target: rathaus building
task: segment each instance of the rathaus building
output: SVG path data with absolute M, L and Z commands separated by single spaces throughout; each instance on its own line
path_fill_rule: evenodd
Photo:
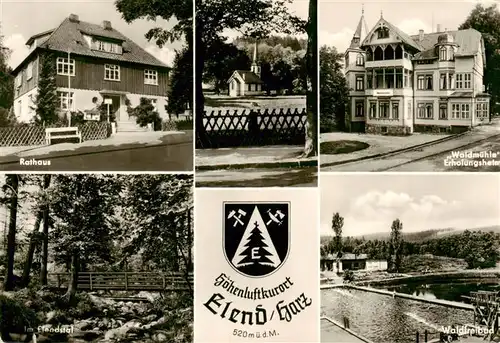
M 345 73 L 350 90 L 347 123 L 350 131 L 394 135 L 402 135 L 417 132 L 459 132 L 490 121 L 489 95 L 484 92 L 483 79 L 485 60 L 484 42 L 481 33 L 473 29 L 453 31 L 441 31 L 438 26 L 437 32 L 425 33 L 421 29 L 418 35 L 408 35 L 384 19 L 382 15 L 374 27 L 368 32 L 363 13 L 350 44 L 345 54 Z

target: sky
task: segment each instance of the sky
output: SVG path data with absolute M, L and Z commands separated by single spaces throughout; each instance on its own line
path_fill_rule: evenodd
M 79 15 L 80 20 L 98 24 L 105 20 L 111 21 L 113 27 L 165 63 L 171 67 L 176 51 L 182 47 L 182 42 L 176 42 L 168 45 L 162 49 L 156 46 L 154 42 L 148 42 L 144 36 L 149 29 L 161 25 L 166 28 L 173 27 L 174 21 L 167 22 L 161 19 L 157 21 L 138 20 L 130 24 L 126 23 L 114 6 L 114 0 L 82 0 L 78 1 L 72 0 L 67 1 L 61 0 L 0 0 L 0 13 L 1 33 L 4 37 L 4 44 L 13 51 L 8 64 L 12 67 L 17 66 L 27 54 L 28 50 L 25 44 L 29 37 L 35 34 L 55 28 L 67 17 L 73 13 Z
M 319 13 L 319 45 L 335 46 L 339 52 L 344 52 L 349 45 L 361 15 L 363 4 L 368 31 L 372 29 L 382 14 L 385 19 L 405 32 L 410 35 L 417 34 L 421 28 L 427 33 L 436 32 L 437 25 L 440 24 L 442 30 L 446 29 L 455 30 L 463 23 L 477 3 L 487 5 L 500 2 L 499 0 L 438 0 L 405 1 L 389 0 L 382 1 L 366 0 L 344 1 L 320 0 Z
M 500 177 L 496 174 L 441 174 L 322 174 L 320 183 L 321 203 L 321 235 L 332 234 L 331 221 L 333 214 L 337 211 L 344 219 L 343 236 L 356 236 L 374 233 L 389 232 L 392 221 L 398 218 L 402 221 L 404 232 L 416 232 L 431 229 L 449 228 L 464 229 L 500 225 Z

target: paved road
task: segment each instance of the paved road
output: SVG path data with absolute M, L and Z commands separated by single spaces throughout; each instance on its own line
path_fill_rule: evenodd
M 231 170 L 201 171 L 196 171 L 196 186 L 199 187 L 287 187 L 291 186 L 298 187 L 317 187 L 317 167 L 309 168 L 287 169 L 253 169 Z
M 375 171 L 411 171 L 415 172 L 420 171 L 426 172 L 435 171 L 496 171 L 500 170 L 499 166 L 463 167 L 451 167 L 445 165 L 444 160 L 450 155 L 450 151 L 461 152 L 475 151 L 476 152 L 486 152 L 499 153 L 496 158 L 497 164 L 500 160 L 500 136 L 492 136 L 498 132 L 480 132 L 464 136 L 433 145 L 402 153 L 383 157 L 322 168 L 323 171 L 356 171 L 360 172 Z M 486 139 L 485 141 L 477 143 L 482 139 Z
M 57 153 L 43 155 L 25 156 L 23 157 L 25 161 L 35 158 L 38 161 L 50 161 L 50 166 L 46 165 L 33 166 L 21 165 L 19 159 L 12 161 L 11 157 L 9 161 L 3 161 L 0 158 L 0 170 L 9 171 L 83 171 L 87 172 L 92 171 L 193 171 L 193 141 L 185 141 L 184 142 L 142 146 L 130 147 L 117 150 L 106 150 L 94 152 L 90 151 L 76 151 L 65 154 Z
M 445 172 L 449 171 L 460 172 L 500 172 L 500 136 L 484 142 L 474 144 L 463 150 L 465 152 L 479 153 L 487 151 L 493 152 L 497 154 L 497 158 L 489 158 L 489 160 L 496 160 L 497 162 L 495 166 L 492 162 L 491 166 L 485 165 L 480 166 L 478 163 L 475 167 L 472 163 L 468 165 L 463 166 L 446 166 L 444 162 L 446 158 L 451 154 L 449 153 L 445 153 L 421 160 L 398 166 L 390 169 L 392 171 L 416 171 L 414 170 L 425 171 L 432 170 L 438 172 Z M 479 161 L 484 159 L 476 157 L 476 158 L 469 159 L 469 161 Z

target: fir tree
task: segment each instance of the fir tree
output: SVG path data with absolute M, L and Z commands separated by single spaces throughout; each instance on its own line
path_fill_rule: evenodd
M 240 261 L 239 265 L 246 265 L 257 264 L 273 266 L 273 261 L 267 257 L 273 255 L 267 250 L 268 246 L 264 241 L 264 238 L 260 229 L 257 222 L 255 222 L 248 241 L 245 245 L 246 249 L 240 254 L 245 257 Z M 258 249 L 257 253 L 252 256 L 252 252 L 255 248 L 259 248 Z
M 36 113 L 35 122 L 44 125 L 49 125 L 58 121 L 57 111 L 58 105 L 56 82 L 56 72 L 53 54 L 48 53 L 41 56 L 41 66 L 38 85 L 38 94 L 34 102 Z

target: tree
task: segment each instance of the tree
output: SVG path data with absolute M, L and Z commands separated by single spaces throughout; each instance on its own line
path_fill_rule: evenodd
M 14 267 L 16 244 L 16 231 L 18 207 L 19 190 L 20 176 L 16 174 L 7 174 L 5 184 L 3 187 L 3 191 L 9 195 L 6 201 L 1 202 L 8 202 L 9 214 L 9 224 L 7 238 L 7 273 L 5 278 L 4 287 L 5 291 L 10 291 L 14 289 Z
M 22 286 L 28 286 L 30 279 L 30 275 L 33 263 L 35 250 L 40 241 L 42 242 L 42 262 L 40 278 L 42 284 L 46 285 L 47 283 L 48 244 L 49 210 L 47 191 L 50 184 L 51 175 L 44 175 L 39 185 L 39 192 L 34 197 L 35 204 L 33 213 L 34 211 L 36 213 L 36 217 L 32 231 L 29 238 L 29 245 L 24 266 L 22 278 Z M 39 229 L 43 219 L 43 233 L 40 234 Z
M 52 236 L 54 243 L 54 252 L 57 261 L 70 264 L 70 281 L 64 299 L 67 303 L 71 304 L 77 289 L 78 274 L 84 261 L 109 261 L 112 242 L 116 225 L 115 215 L 116 205 L 118 201 L 121 187 L 114 176 L 95 174 L 62 174 L 56 176 L 50 193 L 51 199 L 51 213 L 55 220 Z
M 42 285 L 47 285 L 47 277 L 48 255 L 49 228 L 50 215 L 49 217 L 50 206 L 48 200 L 45 196 L 44 202 L 41 207 L 42 209 L 43 226 L 42 241 L 42 260 L 40 274 L 40 281 Z M 51 174 L 46 174 L 48 175 L 44 175 L 43 182 L 43 188 L 46 192 L 50 184 L 51 178 Z
M 320 50 L 320 132 L 327 132 L 332 131 L 332 129 L 345 130 L 345 118 L 347 107 L 349 91 L 346 80 L 342 72 L 342 67 L 340 63 L 342 55 L 337 53 L 336 49 L 332 47 L 322 46 Z
M 4 37 L 0 36 L 0 127 L 4 126 L 8 126 L 15 123 L 15 116 L 13 116 L 13 112 L 9 110 L 12 108 L 14 94 L 14 80 L 11 74 L 11 70 L 7 63 L 8 58 L 10 53 L 10 50 L 3 46 L 3 38 Z
M 471 12 L 465 21 L 459 27 L 460 30 L 472 28 L 482 33 L 485 47 L 486 65 L 483 82 L 486 86 L 487 91 L 492 95 L 492 107 L 494 107 L 496 112 L 500 111 L 497 104 L 500 100 L 500 14 L 496 4 L 486 7 L 478 3 Z
M 146 127 L 148 124 L 152 123 L 155 131 L 161 131 L 162 127 L 162 122 L 160 117 L 158 113 L 152 103 L 150 99 L 142 97 L 140 98 L 140 102 L 136 107 L 132 107 L 128 106 L 127 111 L 129 115 L 136 118 L 136 123 L 142 127 Z
M 36 112 L 35 122 L 45 125 L 49 125 L 58 122 L 58 117 L 57 113 L 58 103 L 56 81 L 55 59 L 52 53 L 46 53 L 41 55 L 41 65 L 38 86 L 38 93 L 34 102 L 34 108 Z
M 307 114 L 306 137 L 306 141 L 303 155 L 306 157 L 312 156 L 317 154 L 317 129 L 318 107 L 318 78 L 317 71 L 318 60 L 317 17 L 317 0 L 309 0 L 309 16 L 307 26 L 308 41 L 307 48 L 307 91 Z
M 202 85 L 205 65 L 205 61 L 209 58 L 210 47 L 216 42 L 225 41 L 226 37 L 223 37 L 223 33 L 226 29 L 240 31 L 245 37 L 259 38 L 269 36 L 271 32 L 277 32 L 288 33 L 305 31 L 305 23 L 295 16 L 289 13 L 286 4 L 292 2 L 288 0 L 229 0 L 225 1 L 215 0 L 196 0 L 196 25 L 195 42 L 197 53 L 195 64 L 195 95 L 196 99 L 195 120 L 197 135 L 197 147 L 202 147 L 206 145 L 206 134 L 203 129 L 204 98 Z
M 402 222 L 398 219 L 393 221 L 391 228 L 391 233 L 390 237 L 392 250 L 391 255 L 391 261 L 395 261 L 392 263 L 394 271 L 399 272 L 400 270 L 402 259 L 402 251 L 403 245 L 402 232 L 403 226 Z
M 175 97 L 179 97 L 181 100 L 175 100 L 169 97 L 169 102 L 173 100 L 175 104 L 169 111 L 175 113 L 180 109 L 179 105 L 186 105 L 180 101 L 190 100 L 190 108 L 192 108 L 192 83 L 185 77 L 192 77 L 193 72 L 187 69 L 192 66 L 193 42 L 193 1 L 191 0 L 127 0 L 116 0 L 115 4 L 117 9 L 122 15 L 126 22 L 130 23 L 138 19 L 144 19 L 155 20 L 158 16 L 167 21 L 174 19 L 176 23 L 169 31 L 161 27 L 156 27 L 148 31 L 144 36 L 149 40 L 154 40 L 159 47 L 163 47 L 168 42 L 172 42 L 180 39 L 184 37 L 187 46 L 184 54 L 182 60 L 188 63 L 180 70 L 174 71 L 171 87 L 173 93 L 175 90 Z M 181 88 L 181 85 L 187 85 L 187 87 Z
M 253 265 L 257 264 L 264 265 L 274 266 L 272 260 L 267 256 L 273 256 L 266 248 L 268 247 L 264 240 L 264 238 L 260 229 L 257 222 L 255 222 L 254 227 L 251 231 L 251 233 L 245 246 L 246 249 L 241 252 L 241 256 L 245 256 L 238 264 L 238 266 Z
M 170 79 L 170 86 L 167 94 L 168 98 L 167 111 L 168 113 L 177 115 L 184 112 L 188 107 L 192 109 L 193 99 L 193 55 L 192 50 L 186 47 L 180 51 L 176 51 L 173 68 Z
M 335 235 L 334 240 L 334 252 L 336 252 L 337 259 L 342 257 L 342 230 L 344 223 L 344 218 L 340 216 L 341 215 L 337 212 L 333 215 L 332 222 L 332 231 L 333 229 Z
M 124 258 L 128 258 L 136 254 L 140 253 L 143 260 L 147 260 L 151 266 L 164 271 L 184 272 L 186 276 L 192 271 L 192 236 L 193 178 L 188 175 L 141 175 L 127 178 L 125 191 L 123 197 L 123 203 L 124 209 L 123 216 L 127 224 L 122 235 Z
M 204 74 L 203 78 L 205 82 L 210 82 L 214 84 L 216 94 L 222 90 L 227 89 L 227 82 L 234 71 L 239 69 L 244 70 L 249 70 L 251 63 L 250 59 L 247 53 L 233 44 L 229 44 L 222 41 L 215 41 L 210 47 L 210 51 L 207 55 L 211 57 L 205 62 Z

